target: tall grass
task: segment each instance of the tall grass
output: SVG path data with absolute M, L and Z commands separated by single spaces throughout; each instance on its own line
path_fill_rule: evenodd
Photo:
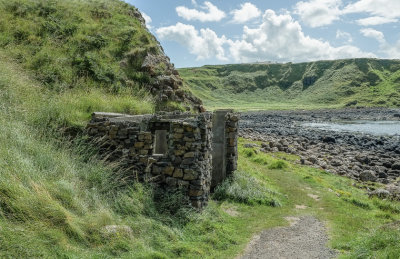
M 59 93 L 47 89 L 34 80 L 30 78 L 29 74 L 11 59 L 0 51 L 0 68 L 2 72 L 0 74 L 0 84 L 2 104 L 0 108 L 6 110 L 14 116 L 24 120 L 28 123 L 46 131 L 53 130 L 57 131 L 61 128 L 74 127 L 78 127 L 82 128 L 90 119 L 91 114 L 95 111 L 116 112 L 134 114 L 152 113 L 155 109 L 155 105 L 153 99 L 146 91 L 142 90 L 135 91 L 131 89 L 125 89 L 118 93 L 113 93 L 106 89 L 97 88 L 91 89 L 77 88 Z
M 66 1 L 58 0 L 45 0 L 41 1 L 29 0 L 0 0 L 0 47 L 6 50 L 8 54 L 17 59 L 25 68 L 34 72 L 35 79 L 52 91 L 61 92 L 73 88 L 104 88 L 116 93 L 125 88 L 135 88 L 149 83 L 149 77 L 136 66 L 128 62 L 120 63 L 131 53 L 139 52 L 143 54 L 133 56 L 137 64 L 141 64 L 147 52 L 157 53 L 161 51 L 157 43 L 138 18 L 139 14 L 136 8 L 122 1 L 116 0 L 105 1 L 101 0 L 88 1 L 70 0 Z M 164 72 L 161 68 L 160 73 Z
M 213 196 L 216 200 L 223 200 L 227 199 L 233 201 L 240 202 L 252 205 L 255 204 L 261 204 L 270 206 L 277 207 L 281 206 L 281 202 L 279 199 L 280 194 L 275 191 L 270 190 L 259 180 L 250 174 L 245 172 L 240 171 L 236 171 L 231 178 L 229 178 L 217 187 Z

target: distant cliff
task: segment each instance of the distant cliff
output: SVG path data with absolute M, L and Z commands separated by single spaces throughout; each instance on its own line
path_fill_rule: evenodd
M 360 59 L 345 59 L 347 60 L 321 61 L 304 63 L 268 64 L 240 64 L 209 66 L 205 66 L 198 68 L 185 68 L 179 70 L 187 86 L 210 107 L 222 107 L 231 106 L 239 108 L 304 108 L 358 106 L 379 106 L 400 107 L 400 60 Z

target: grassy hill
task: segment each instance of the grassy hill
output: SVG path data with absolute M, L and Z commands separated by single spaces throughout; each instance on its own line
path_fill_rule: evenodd
M 185 68 L 178 70 L 184 79 L 186 85 L 197 96 L 202 99 L 208 108 L 214 108 L 235 107 L 239 109 L 269 109 L 273 108 L 284 109 L 355 106 L 375 106 L 400 107 L 400 60 L 358 59 L 347 59 L 349 60 L 319 61 L 306 63 L 266 64 L 244 64 L 205 66 L 197 68 Z

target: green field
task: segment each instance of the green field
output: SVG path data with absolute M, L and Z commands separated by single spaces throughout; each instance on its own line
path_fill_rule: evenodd
M 331 108 L 365 106 L 400 107 L 400 60 L 360 59 L 349 59 L 347 60 L 321 61 L 305 63 L 269 64 L 243 64 L 206 66 L 195 68 L 183 68 L 178 70 L 184 79 L 186 87 L 190 89 L 196 96 L 202 99 L 206 107 L 210 109 L 227 108 L 235 108 L 240 110 L 283 109 L 302 109 Z

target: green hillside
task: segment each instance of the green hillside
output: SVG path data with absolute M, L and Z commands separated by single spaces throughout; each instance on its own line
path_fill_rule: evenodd
M 158 86 L 157 76 L 164 75 L 172 75 L 174 71 L 173 65 L 169 61 L 155 37 L 147 30 L 144 19 L 136 8 L 122 1 L 114 0 L 107 1 L 101 0 L 88 1 L 70 0 L 66 1 L 54 0 L 35 1 L 31 0 L 0 0 L 0 48 L 4 54 L 18 62 L 25 70 L 30 72 L 39 83 L 52 92 L 61 93 L 73 91 L 77 92 L 96 91 L 109 96 L 131 92 L 133 96 L 143 97 L 151 94 L 158 99 L 158 92 L 150 91 Z M 179 106 L 171 99 L 162 103 L 158 100 L 145 99 L 152 103 L 157 103 L 156 109 L 173 108 Z M 124 111 L 128 113 L 135 113 L 135 111 L 125 107 Z M 88 115 L 97 107 L 88 107 Z M 149 56 L 153 59 L 147 59 L 148 67 L 142 66 Z M 183 102 L 187 100 L 178 100 Z
M 239 109 L 266 109 L 275 108 L 284 109 L 330 107 L 359 106 L 377 106 L 396 107 L 400 106 L 400 60 L 358 59 L 349 59 L 347 60 L 321 61 L 305 63 L 267 64 L 243 64 L 208 66 L 196 68 L 184 68 L 179 71 L 185 82 L 195 95 L 202 99 L 208 108 L 235 107 Z

